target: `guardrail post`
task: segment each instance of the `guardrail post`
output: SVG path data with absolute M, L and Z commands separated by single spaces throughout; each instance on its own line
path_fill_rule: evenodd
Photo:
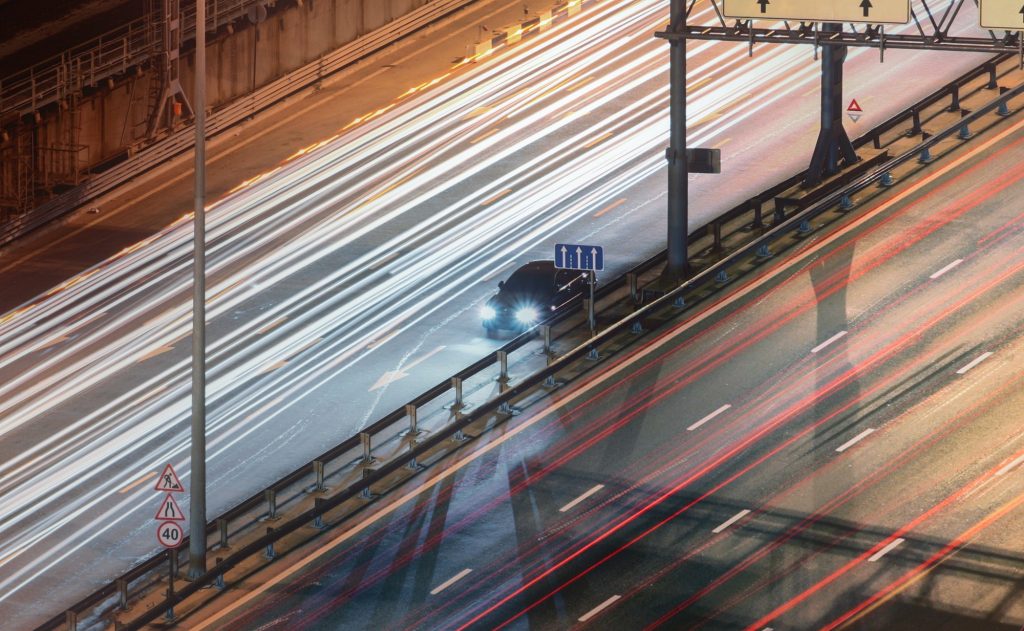
M 973 133 L 970 131 L 969 124 L 965 122 L 962 122 L 958 134 L 958 138 L 962 140 L 967 140 L 973 137 Z M 966 112 L 964 112 L 961 117 L 966 116 Z
M 811 233 L 813 230 L 809 220 L 805 219 L 800 222 L 798 229 L 798 234 L 801 236 L 805 236 Z
M 908 131 L 906 135 L 910 137 L 916 136 L 922 132 L 921 123 L 920 112 L 915 108 L 911 110 L 913 127 Z
M 638 275 L 633 272 L 628 272 L 626 275 L 630 298 L 634 304 L 639 302 Z
M 324 493 L 327 489 L 325 485 L 324 478 L 325 462 L 318 460 L 314 460 L 312 464 L 315 477 L 315 483 L 312 492 L 319 493 Z
M 501 403 L 498 408 L 497 413 L 508 416 L 515 416 L 521 413 L 520 409 L 513 406 L 506 400 Z M 504 394 L 511 388 L 507 382 L 503 382 L 500 386 L 500 394 Z
M 997 115 L 1005 117 L 1010 115 L 1010 110 L 1008 106 L 1008 102 L 1005 100 L 1003 100 L 998 103 Z M 1000 95 L 1005 94 L 1009 89 L 1007 88 L 1000 88 Z
M 128 581 L 125 579 L 117 579 L 116 584 L 116 588 L 118 595 L 118 610 L 125 611 L 128 609 Z
M 320 530 L 324 530 L 326 527 L 323 522 L 323 512 L 321 507 L 324 502 L 323 498 L 314 498 L 314 512 L 315 512 L 313 524 L 313 528 Z
M 360 496 L 362 499 L 369 500 L 375 498 L 370 487 L 368 483 L 360 492 Z M 363 472 L 363 476 L 362 476 L 364 480 L 368 478 L 372 473 L 372 470 L 368 469 L 364 469 Z
M 760 259 L 767 259 L 773 257 L 770 247 L 767 243 L 762 243 L 757 249 L 756 253 L 756 257 Z
M 497 381 L 502 384 L 507 384 L 510 379 L 508 372 L 508 361 L 507 352 L 499 350 L 496 354 L 497 361 L 499 365 L 499 375 L 496 380 Z
M 854 203 L 852 199 L 849 194 L 843 194 L 840 199 L 839 210 L 844 211 L 849 211 L 854 207 Z
M 419 436 L 422 432 L 418 427 L 417 408 L 416 404 L 407 404 L 405 407 L 406 415 L 409 421 L 409 428 L 401 435 L 413 437 Z
M 220 537 L 219 549 L 225 550 L 229 549 L 228 540 L 228 523 L 226 518 L 218 518 L 216 521 Z
M 267 505 L 267 514 L 263 519 L 263 521 L 275 521 L 279 519 L 277 512 L 276 499 L 276 489 L 269 488 L 264 491 L 265 498 Z
M 993 90 L 998 87 L 997 78 L 996 67 L 994 63 L 989 62 L 985 64 L 985 65 L 989 75 L 989 80 L 986 86 L 987 89 Z
M 887 171 L 883 173 L 879 182 L 879 185 L 883 187 L 889 187 L 894 185 L 895 181 L 890 171 Z
M 560 387 L 563 383 L 555 379 L 554 373 L 548 375 L 543 383 L 544 388 L 553 389 Z M 553 357 L 548 357 L 548 366 L 550 366 L 554 359 Z
M 274 560 L 276 557 L 276 553 L 273 540 L 272 540 L 267 543 L 266 548 L 264 554 L 265 559 L 270 560 Z M 267 536 L 272 536 L 275 530 L 271 527 L 267 527 L 266 532 Z
M 451 380 L 452 388 L 454 392 L 454 401 L 449 408 L 454 414 L 458 415 L 469 407 L 464 401 L 463 394 L 463 379 L 460 377 L 452 377 Z
M 359 435 L 362 448 L 362 456 L 359 463 L 365 466 L 369 466 L 375 462 L 375 459 L 372 454 L 371 435 L 365 432 L 360 432 Z
M 723 248 L 722 245 L 722 238 L 721 223 L 717 219 L 712 223 L 713 231 L 713 253 L 721 253 Z
M 543 354 L 550 356 L 553 354 L 551 331 L 551 325 L 541 325 L 540 329 L 543 342 Z
M 67 610 L 65 615 L 66 621 L 66 627 L 67 631 L 77 631 L 77 613 L 71 610 Z
M 223 572 L 218 572 L 215 578 L 214 585 L 215 588 L 221 591 L 225 589 L 225 583 L 224 579 Z M 215 560 L 215 566 L 219 566 L 222 562 L 224 558 L 218 557 Z
M 960 105 L 959 90 L 959 86 L 955 84 L 952 84 L 949 89 L 950 89 L 951 104 L 947 111 L 951 112 L 955 112 L 961 109 Z
M 764 227 L 762 205 L 760 200 L 756 198 L 749 200 L 749 203 L 754 214 L 754 218 L 750 228 L 754 229 L 760 229 Z

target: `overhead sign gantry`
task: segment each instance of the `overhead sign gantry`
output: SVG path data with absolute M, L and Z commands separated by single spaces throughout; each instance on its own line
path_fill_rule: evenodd
M 907 24 L 911 19 L 910 0 L 723 0 L 723 13 L 726 18 L 747 20 L 752 19 L 789 20 L 808 22 L 830 22 L 884 24 Z

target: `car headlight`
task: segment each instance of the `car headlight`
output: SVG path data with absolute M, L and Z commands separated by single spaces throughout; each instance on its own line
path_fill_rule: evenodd
M 533 324 L 537 322 L 539 315 L 537 310 L 533 307 L 523 307 L 516 311 L 515 316 L 518 322 L 525 325 Z
M 495 318 L 497 314 L 496 309 L 490 305 L 484 305 L 480 310 L 480 315 L 483 320 L 491 320 Z

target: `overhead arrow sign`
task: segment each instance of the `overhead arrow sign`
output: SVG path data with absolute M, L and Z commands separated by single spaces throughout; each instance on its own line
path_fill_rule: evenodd
M 1012 2 L 1008 0 L 980 0 L 979 15 L 982 28 L 993 30 L 1014 30 L 1019 31 L 1024 30 L 1024 6 L 1018 1 Z
M 910 0 L 723 0 L 723 14 L 726 18 L 764 20 L 788 20 L 810 22 L 825 22 L 887 24 L 907 24 L 910 20 Z

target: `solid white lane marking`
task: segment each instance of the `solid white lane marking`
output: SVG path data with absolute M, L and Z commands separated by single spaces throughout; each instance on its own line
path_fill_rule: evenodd
M 847 331 L 843 330 L 818 345 L 811 350 L 811 353 L 817 353 L 831 344 L 838 340 L 847 335 Z
M 986 352 L 958 370 L 957 370 L 955 374 L 962 375 L 966 373 L 986 359 L 992 355 L 993 355 L 993 352 Z
M 429 593 L 432 595 L 436 595 L 463 578 L 473 571 L 467 568 L 458 573 L 454 576 L 436 587 Z
M 624 362 L 601 374 L 592 381 L 571 392 L 569 396 L 539 410 L 534 416 L 475 452 L 462 457 L 451 465 L 428 478 L 421 486 L 407 491 L 376 513 L 317 547 L 289 566 L 282 566 L 278 573 L 210 615 L 208 619 L 196 622 L 195 631 L 202 631 L 215 625 L 218 621 L 250 603 L 312 563 L 373 526 L 382 519 L 394 513 L 426 492 L 485 455 L 499 448 L 544 419 L 547 415 L 558 412 L 566 404 L 605 386 L 609 381 L 633 364 Z M 855 229 L 934 182 L 942 178 L 1004 139 L 1024 129 L 1023 119 L 997 135 L 905 189 L 876 207 L 852 220 L 847 229 Z M 815 243 L 790 261 L 791 266 L 782 266 L 753 281 L 721 302 L 673 329 L 674 334 L 689 329 L 716 315 L 792 268 L 806 261 L 839 238 L 837 233 Z M 635 355 L 637 362 L 676 340 L 673 335 L 666 335 Z
M 872 433 L 875 431 L 872 427 L 863 431 L 859 434 L 853 438 L 844 443 L 835 450 L 841 453 Z
M 621 595 L 614 595 L 603 602 L 582 616 L 577 620 L 580 622 L 585 622 L 621 598 Z
M 567 512 L 586 499 L 604 488 L 604 484 L 598 484 L 593 487 L 575 499 L 565 505 L 559 509 L 559 512 Z
M 929 276 L 933 280 L 938 278 L 957 266 L 964 261 L 962 259 L 956 259 L 956 260 L 947 265 Z
M 870 562 L 876 562 L 889 552 L 902 544 L 906 540 L 903 538 L 897 538 L 873 555 L 867 560 Z
M 720 533 L 733 524 L 738 521 L 751 512 L 749 509 L 743 509 L 735 515 L 711 531 L 716 534 Z
M 1021 455 L 997 471 L 995 475 L 1000 476 L 1004 475 L 1017 467 L 1023 463 L 1024 463 L 1024 455 Z
M 722 413 L 731 408 L 731 404 L 726 404 L 712 412 L 687 428 L 687 431 L 693 431 Z

